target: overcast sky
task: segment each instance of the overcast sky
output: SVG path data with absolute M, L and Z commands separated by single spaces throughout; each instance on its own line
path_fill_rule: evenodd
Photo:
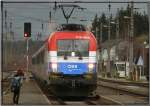
M 32 24 L 32 32 L 33 38 L 36 38 L 37 33 L 39 32 L 43 33 L 43 39 L 45 39 L 48 35 L 50 32 L 48 25 L 49 17 L 49 13 L 51 10 L 52 16 L 52 21 L 58 23 L 58 24 L 65 23 L 66 23 L 66 21 L 63 16 L 61 9 L 56 9 L 58 10 L 54 11 L 54 4 L 52 3 L 28 3 L 29 4 L 21 3 L 6 3 L 8 4 L 4 4 L 4 10 L 7 10 L 7 16 L 6 23 L 7 21 L 8 31 L 10 27 L 10 22 L 12 22 L 12 28 L 15 33 L 16 38 L 18 39 L 22 39 L 23 37 L 23 26 L 24 22 L 31 22 Z M 108 3 L 95 3 L 89 4 L 91 3 L 75 3 L 81 7 L 85 8 L 87 8 L 83 11 L 76 9 L 74 11 L 69 21 L 71 23 L 80 23 L 86 25 L 90 24 L 96 14 L 100 15 L 99 16 L 103 13 L 106 13 L 104 14 L 108 15 Z M 128 3 L 113 4 L 115 3 L 111 4 L 111 13 L 114 17 L 116 14 L 117 8 L 121 9 L 122 8 L 126 8 L 127 4 Z M 141 4 L 134 4 L 134 7 L 139 8 L 141 8 L 137 10 L 140 11 L 142 13 L 145 11 L 147 14 L 147 4 L 139 3 Z M 49 1 L 56 1 L 54 0 L 3 0 L 6 1 Z M 80 1 L 78 0 L 55 0 L 58 1 Z M 66 13 L 70 13 L 70 8 L 65 8 Z M 92 0 L 95 1 L 107 1 L 105 0 Z M 111 1 L 122 1 L 120 0 L 110 0 Z M 42 28 L 42 22 L 44 26 L 44 27 L 43 31 Z M 92 1 L 90 0 L 80 0 L 83 1 Z M 142 1 L 143 3 L 143 0 L 133 0 L 136 1 Z M 58 3 L 57 5 L 64 4 L 62 3 Z M 122 0 L 123 1 L 130 1 L 128 0 Z M 85 21 L 80 21 L 82 20 L 87 20 Z

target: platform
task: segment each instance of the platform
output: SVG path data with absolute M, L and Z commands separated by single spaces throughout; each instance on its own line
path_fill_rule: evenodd
M 50 103 L 46 96 L 43 94 L 41 90 L 38 86 L 34 79 L 28 81 L 24 80 L 23 83 L 23 87 L 22 85 L 19 101 L 19 105 L 49 105 Z M 3 95 L 2 102 L 3 105 L 13 105 L 13 93 L 11 92 L 6 93 L 8 94 Z

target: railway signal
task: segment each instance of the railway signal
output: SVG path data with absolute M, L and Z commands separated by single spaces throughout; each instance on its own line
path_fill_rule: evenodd
M 24 23 L 24 37 L 31 37 L 31 23 L 29 21 L 28 23 Z
M 31 36 L 31 23 L 30 22 L 26 22 L 25 24 L 24 22 L 24 36 L 26 39 L 26 54 L 27 52 L 26 59 L 26 63 L 27 67 L 26 68 L 27 72 L 26 77 L 26 81 L 30 80 L 29 79 L 28 75 L 29 67 L 29 53 L 28 55 L 29 51 L 29 40 Z

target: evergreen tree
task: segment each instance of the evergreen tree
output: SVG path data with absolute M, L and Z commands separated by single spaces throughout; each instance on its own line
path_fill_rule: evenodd
M 97 14 L 96 14 L 94 19 L 92 23 L 92 30 L 95 36 L 96 32 L 96 28 L 98 23 L 97 22 L 98 18 Z
M 102 35 L 103 41 L 106 41 L 108 38 L 108 29 L 106 28 L 102 28 Z M 105 13 L 102 13 L 101 17 L 100 18 L 102 25 L 107 25 L 108 24 Z
M 119 38 L 126 39 L 124 38 L 128 38 L 129 34 L 128 32 L 130 32 L 130 18 L 126 19 L 125 20 L 124 16 L 130 17 L 131 15 L 131 9 L 129 5 L 128 5 L 126 9 L 121 8 L 119 12 L 119 16 L 114 18 L 114 20 L 118 20 L 116 19 L 119 18 Z M 134 12 L 134 37 L 137 37 L 143 34 L 144 34 L 148 35 L 149 29 L 148 16 L 145 12 L 142 14 L 139 12 Z M 94 33 L 95 36 L 96 32 L 96 26 L 98 29 L 98 35 L 100 35 L 100 23 L 104 24 L 102 25 L 107 25 L 108 27 L 108 17 L 107 19 L 105 13 L 102 13 L 102 14 L 99 18 L 97 14 L 96 14 L 92 24 L 92 29 Z M 103 40 L 104 41 L 108 40 L 108 28 L 104 28 L 103 26 L 102 30 L 102 34 Z M 115 39 L 116 33 L 116 25 L 110 25 L 112 26 L 111 29 L 111 39 Z M 98 40 L 100 39 L 99 37 L 101 36 L 98 36 Z M 111 19 L 113 18 L 111 14 Z

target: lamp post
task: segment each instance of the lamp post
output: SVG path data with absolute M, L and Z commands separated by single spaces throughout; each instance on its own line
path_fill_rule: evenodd
M 130 17 L 126 16 L 124 16 L 124 19 L 130 19 L 130 28 L 129 41 L 129 78 L 132 79 L 132 73 L 134 68 L 133 65 L 133 44 L 134 30 L 134 16 L 133 12 L 134 8 L 134 3 L 135 2 L 131 1 L 131 10 L 130 8 L 131 14 L 130 13 L 131 16 Z
M 127 20 L 127 37 L 124 37 L 128 39 L 126 39 L 124 39 L 128 41 L 129 36 L 130 38 L 130 26 L 129 22 L 131 18 L 132 17 L 126 16 L 122 17 L 126 20 Z M 129 49 L 128 48 L 130 47 L 130 43 L 127 43 L 127 47 L 128 47 L 126 51 L 127 51 L 126 54 L 126 61 L 129 61 Z M 129 75 L 128 74 L 128 76 L 129 76 Z
M 116 30 L 115 28 L 116 32 L 116 42 L 118 41 L 119 37 L 119 14 L 116 21 L 117 22 L 111 21 L 111 25 L 112 24 L 116 25 Z M 118 50 L 118 43 L 117 43 L 115 49 L 115 56 L 114 63 L 115 63 L 119 60 L 118 56 L 119 58 L 118 53 L 119 55 Z M 117 9 L 118 11 L 118 15 L 119 13 L 119 9 Z
M 129 68 L 130 72 L 129 70 L 130 75 L 129 73 L 129 78 L 132 79 L 132 74 L 130 73 L 132 73 L 134 69 L 133 58 L 133 44 L 134 30 L 134 9 L 140 9 L 138 8 L 134 8 L 134 3 L 135 2 L 131 1 L 131 7 L 130 11 L 131 11 L 130 17 L 128 17 L 130 20 L 130 30 L 129 43 Z M 137 73 L 137 72 L 136 71 L 136 73 Z

